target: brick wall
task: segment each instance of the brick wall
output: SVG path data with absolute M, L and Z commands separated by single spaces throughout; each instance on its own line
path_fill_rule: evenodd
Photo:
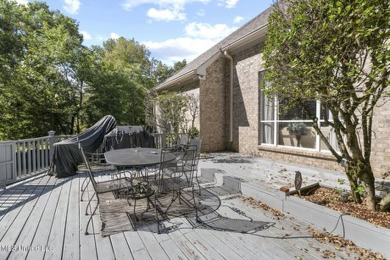
M 259 72 L 263 70 L 261 62 L 261 45 L 259 44 L 232 55 L 234 60 L 233 95 L 233 143 L 229 143 L 229 129 L 230 125 L 229 118 L 230 105 L 229 101 L 230 95 L 230 62 L 227 58 L 222 57 L 211 65 L 207 70 L 205 79 L 195 81 L 179 88 L 177 90 L 184 93 L 192 93 L 199 96 L 200 115 L 195 124 L 200 130 L 203 139 L 202 150 L 208 152 L 229 150 L 251 155 L 289 162 L 303 164 L 323 168 L 342 171 L 341 166 L 337 164 L 331 154 L 312 150 L 302 150 L 280 146 L 259 145 Z M 372 166 L 376 177 L 380 178 L 383 173 L 390 171 L 390 102 L 383 104 L 375 110 L 374 130 L 372 152 Z
M 376 176 L 380 178 L 382 174 L 390 171 L 390 103 L 388 98 L 387 102 L 381 101 L 379 102 L 378 106 L 374 111 L 373 135 L 372 144 L 371 165 L 373 169 Z
M 234 99 L 233 108 L 234 128 L 233 143 L 229 146 L 231 150 L 246 154 L 263 157 L 295 163 L 304 164 L 316 167 L 342 171 L 342 167 L 337 164 L 333 156 L 330 153 L 307 150 L 299 150 L 287 147 L 280 146 L 276 147 L 271 146 L 259 145 L 259 72 L 263 70 L 261 63 L 261 46 L 260 44 L 244 50 L 233 55 L 235 68 L 234 73 Z M 383 173 L 390 172 L 390 103 L 384 103 L 375 110 L 373 143 L 372 150 L 372 166 L 376 177 L 380 178 Z M 229 62 L 226 58 L 225 74 L 226 90 L 226 135 L 228 137 L 229 119 L 229 93 L 228 89 L 229 83 Z
M 210 152 L 215 151 L 221 151 L 225 150 L 225 88 L 224 73 L 225 61 L 223 57 L 214 62 L 207 70 L 205 79 L 200 80 L 200 132 L 203 140 L 202 145 L 202 150 Z
M 259 135 L 259 115 L 259 89 L 258 74 L 261 69 L 261 54 L 260 56 L 261 45 L 255 45 L 255 46 L 233 55 L 235 68 L 233 98 L 233 113 L 234 129 L 232 149 L 241 153 L 252 154 L 256 153 L 258 145 Z

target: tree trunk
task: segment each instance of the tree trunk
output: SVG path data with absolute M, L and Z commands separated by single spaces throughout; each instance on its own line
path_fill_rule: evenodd
M 367 201 L 366 201 L 368 208 L 374 211 L 376 210 L 376 206 L 375 189 L 375 178 L 373 175 L 372 169 L 371 169 L 370 165 L 364 167 L 366 169 L 361 172 L 362 174 L 361 178 L 362 180 L 365 184 L 365 186 L 367 194 Z
M 361 195 L 361 191 L 359 188 L 359 178 L 364 184 L 365 191 L 367 194 L 366 201 L 367 207 L 371 210 L 376 210 L 375 187 L 375 178 L 373 174 L 372 169 L 369 162 L 367 162 L 364 160 L 356 160 L 347 164 L 347 174 L 350 184 L 352 196 L 356 203 L 362 203 Z
M 346 174 L 349 181 L 349 183 L 351 191 L 352 198 L 355 203 L 362 203 L 362 201 L 360 193 L 358 191 L 358 186 L 359 186 L 357 177 L 355 177 L 355 171 L 349 167 L 347 167 L 347 169 Z
M 384 212 L 385 211 L 390 210 L 390 194 L 387 194 L 381 201 L 379 204 L 380 206 L 380 210 Z

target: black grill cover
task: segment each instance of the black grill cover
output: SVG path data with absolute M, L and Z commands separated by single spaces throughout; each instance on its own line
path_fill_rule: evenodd
M 154 141 L 154 137 L 150 133 L 146 127 L 140 126 L 118 126 L 105 136 L 104 141 L 104 146 L 106 151 L 113 149 L 129 148 L 142 147 L 151 148 L 155 147 Z
M 78 148 L 78 141 L 80 141 L 84 151 L 90 153 L 94 152 L 100 147 L 103 142 L 105 135 L 110 132 L 114 129 L 116 125 L 116 121 L 114 117 L 109 114 L 101 119 L 94 125 L 88 129 L 77 136 L 54 144 L 54 151 L 53 156 L 48 174 L 50 175 L 54 175 L 59 178 L 71 176 L 76 174 L 78 169 L 77 166 L 83 162 L 80 152 Z

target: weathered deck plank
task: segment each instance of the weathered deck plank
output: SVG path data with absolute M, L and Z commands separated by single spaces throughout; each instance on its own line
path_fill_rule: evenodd
M 92 220 L 88 229 L 89 235 L 85 235 L 86 227 L 87 222 L 90 216 L 91 215 L 85 215 L 85 212 L 90 196 L 93 196 L 93 193 L 90 188 L 90 184 L 85 192 L 83 201 L 80 201 L 79 205 L 80 213 L 80 259 L 98 259 L 98 255 L 94 232 L 94 224 Z M 93 202 L 89 207 L 88 212 L 90 213 L 93 209 L 97 202 Z M 81 197 L 78 198 L 81 199 Z
M 79 199 L 80 191 L 80 180 L 79 176 L 73 176 L 72 180 L 69 198 L 69 202 L 67 206 L 68 207 L 66 221 L 66 225 L 64 237 L 63 247 L 62 258 L 71 260 L 80 258 L 80 245 L 79 247 L 80 239 L 80 197 Z
M 39 201 L 43 201 L 44 197 L 40 196 L 43 191 L 40 187 L 40 184 L 46 185 L 47 179 L 40 179 L 34 183 L 37 185 L 31 185 L 30 188 L 26 188 L 23 193 L 29 195 L 24 197 L 26 203 L 14 209 L 8 212 L 8 213 L 4 220 L 8 218 L 14 218 L 12 223 L 8 227 L 1 240 L 2 245 L 12 246 L 10 245 L 18 246 L 22 246 L 21 250 L 0 250 L 0 259 L 5 259 L 14 252 L 21 253 L 27 252 L 30 244 L 31 240 L 25 242 L 23 241 L 18 242 L 18 238 L 24 239 L 29 238 L 24 235 L 33 235 L 35 232 L 34 227 L 27 223 L 36 223 L 34 218 L 36 214 L 32 214 L 33 210 L 37 204 L 39 209 Z M 26 234 L 25 231 L 32 231 L 31 234 Z M 19 212 L 15 216 L 12 211 Z M 30 219 L 33 221 L 28 221 Z
M 62 250 L 62 249 L 50 247 L 52 245 L 48 245 L 48 241 L 52 227 L 54 219 L 55 214 L 63 185 L 62 184 L 66 182 L 66 179 L 58 179 L 54 185 L 51 194 L 50 198 L 46 206 L 45 211 L 38 226 L 37 230 L 31 245 L 33 249 L 34 248 L 42 248 L 38 250 L 33 250 L 29 251 L 27 257 L 30 259 L 43 259 L 47 249 L 48 250 Z
M 128 232 L 124 232 L 125 237 L 128 244 L 131 252 L 131 256 L 135 259 L 146 259 L 144 260 L 152 259 L 146 248 L 137 231 L 126 231 Z
M 189 241 L 181 231 L 177 232 L 174 232 L 170 233 L 170 235 L 175 243 L 181 250 L 189 259 L 196 259 L 201 260 L 206 259 L 204 255 L 194 246 L 193 242 Z
M 51 230 L 47 244 L 48 245 L 53 248 L 53 250 L 49 250 L 45 252 L 44 259 L 61 259 L 62 255 L 63 247 L 64 236 L 66 228 L 66 218 L 68 214 L 68 209 L 70 194 L 71 184 L 73 178 L 69 178 L 63 183 L 61 190 L 57 203 Z
M 131 254 L 131 252 L 124 235 L 123 233 L 119 233 L 119 234 L 112 235 L 110 236 L 112 245 L 116 259 L 126 259 L 131 260 L 129 259 L 134 259 Z
M 161 245 L 155 238 L 153 234 L 151 232 L 147 231 L 138 231 L 140 237 L 149 253 L 152 259 L 162 259 L 160 260 L 166 259 L 168 260 L 169 258 L 166 254 Z
M 106 237 L 101 236 L 101 224 L 99 212 L 93 216 L 89 229 L 89 235 L 84 235 L 86 223 L 89 217 L 84 214 L 88 199 L 94 194 L 91 184 L 84 195 L 84 201 L 80 201 L 80 186 L 85 177 L 84 173 L 71 177 L 60 179 L 44 175 L 31 181 L 4 191 L 0 192 L 0 202 L 3 206 L 0 216 L 0 249 L 4 249 L 8 246 L 21 246 L 26 250 L 0 250 L 0 259 L 78 259 L 82 260 L 101 259 L 277 259 L 294 259 L 300 257 L 304 259 L 321 259 L 321 254 L 315 251 L 315 247 L 327 248 L 328 246 L 304 237 L 308 233 L 305 229 L 300 230 L 295 227 L 305 224 L 288 218 L 279 220 L 264 210 L 247 205 L 233 194 L 231 197 L 224 197 L 225 193 L 221 193 L 221 206 L 218 212 L 222 215 L 231 218 L 251 219 L 275 224 L 253 234 L 248 234 L 229 231 L 219 231 L 202 227 L 194 228 L 185 217 L 177 217 L 166 222 L 167 226 L 171 226 L 167 233 L 157 234 L 155 226 L 143 227 L 136 231 L 127 231 Z M 284 234 L 294 234 L 298 238 L 290 239 L 280 239 Z M 92 210 L 97 202 L 96 197 L 91 204 Z M 336 253 L 339 258 L 346 256 L 341 253 Z M 247 218 L 239 212 L 245 212 Z M 311 249 L 308 244 L 313 244 Z

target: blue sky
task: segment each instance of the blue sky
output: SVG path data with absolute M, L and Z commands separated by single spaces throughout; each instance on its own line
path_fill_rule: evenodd
M 273 3 L 274 0 L 150 0 L 47 0 L 46 2 L 52 10 L 58 10 L 62 13 L 75 19 L 79 24 L 79 30 L 84 36 L 84 45 L 88 46 L 95 45 L 100 45 L 109 38 L 124 37 L 128 39 L 134 39 L 140 43 L 145 44 L 151 52 L 151 56 L 169 65 L 185 59 L 189 62 L 231 33 L 259 14 Z M 28 0 L 16 0 L 22 4 Z

